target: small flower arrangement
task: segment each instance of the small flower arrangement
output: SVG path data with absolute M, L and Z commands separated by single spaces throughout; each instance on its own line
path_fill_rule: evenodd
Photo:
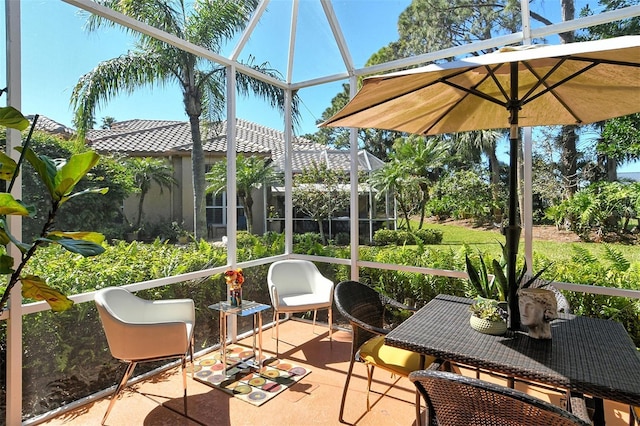
M 244 275 L 242 270 L 243 269 L 239 268 L 235 270 L 229 270 L 224 273 L 226 283 L 232 285 L 230 286 L 235 286 L 240 287 L 244 284 Z
M 507 312 L 498 305 L 498 301 L 481 297 L 476 297 L 473 303 L 469 309 L 472 314 L 473 315 L 479 318 L 484 319 L 491 321 L 506 321 L 507 316 Z
M 228 288 L 228 302 L 233 306 L 240 306 L 242 303 L 242 286 L 245 281 L 244 275 L 242 269 L 239 268 L 235 270 L 229 270 L 224 273 L 225 280 L 227 284 Z

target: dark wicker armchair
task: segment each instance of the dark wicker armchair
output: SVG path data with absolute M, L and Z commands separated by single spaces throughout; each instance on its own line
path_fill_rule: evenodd
M 424 368 L 432 362 L 433 358 L 425 357 L 423 362 L 419 354 L 401 349 L 388 346 L 384 344 L 384 337 L 390 330 L 384 328 L 385 306 L 389 305 L 402 309 L 415 310 L 377 292 L 368 286 L 355 281 L 344 281 L 335 286 L 334 299 L 337 309 L 351 324 L 353 336 L 352 343 L 351 359 L 344 387 L 340 409 L 339 420 L 343 422 L 343 413 L 349 384 L 355 361 L 362 362 L 367 365 L 367 412 L 370 408 L 369 395 L 374 367 L 379 367 L 396 375 L 407 377 L 410 372 Z M 415 402 L 419 402 L 418 394 Z
M 411 373 L 409 377 L 426 402 L 429 422 L 442 426 L 486 426 L 490 425 L 511 426 L 545 425 L 562 426 L 589 425 L 589 423 L 559 407 L 516 390 L 476 379 L 442 371 L 424 370 Z

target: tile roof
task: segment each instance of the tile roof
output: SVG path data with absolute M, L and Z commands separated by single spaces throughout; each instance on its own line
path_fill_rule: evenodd
M 117 122 L 109 129 L 92 129 L 87 132 L 87 141 L 98 152 L 115 152 L 133 155 L 167 155 L 190 152 L 192 144 L 190 126 L 187 121 L 141 120 L 135 120 Z M 284 151 L 284 133 L 255 123 L 240 119 L 236 119 L 236 136 L 237 152 L 249 154 L 270 154 L 275 157 L 281 155 Z M 203 135 L 211 134 L 203 139 L 203 149 L 209 153 L 226 153 L 227 149 L 226 136 L 226 120 L 219 126 L 214 126 L 208 129 L 203 128 Z M 294 142 L 294 149 L 309 148 L 322 149 L 322 146 L 302 138 L 297 138 Z
M 300 173 L 304 169 L 314 164 L 319 165 L 324 164 L 330 169 L 348 171 L 351 169 L 350 152 L 343 150 L 328 150 L 324 148 L 320 150 L 294 150 L 292 154 L 292 169 L 294 173 Z M 381 168 L 385 163 L 365 150 L 358 151 L 357 165 L 359 171 L 372 171 Z M 284 171 L 284 154 L 274 159 L 274 167 L 280 171 Z
M 189 122 L 183 121 L 134 119 L 113 123 L 110 129 L 89 129 L 86 136 L 87 144 L 100 153 L 117 153 L 133 156 L 155 156 L 188 155 L 192 146 Z M 259 154 L 271 157 L 277 170 L 284 171 L 284 132 L 241 119 L 236 119 L 236 143 L 238 152 L 248 154 Z M 294 174 L 314 164 L 326 164 L 328 168 L 348 171 L 350 167 L 350 151 L 331 150 L 306 138 L 296 137 L 293 142 L 292 162 Z M 203 134 L 210 134 L 203 141 L 203 148 L 206 153 L 223 155 L 227 152 L 226 120 L 219 125 L 203 130 Z M 76 131 L 43 116 L 39 116 L 37 129 L 70 138 Z M 358 170 L 375 170 L 383 166 L 383 162 L 366 151 L 362 150 L 358 152 Z
M 52 134 L 57 135 L 65 139 L 69 139 L 76 134 L 74 130 L 45 116 L 39 115 L 36 124 L 35 130 L 37 130 Z M 28 115 L 24 117 L 32 123 L 35 115 Z

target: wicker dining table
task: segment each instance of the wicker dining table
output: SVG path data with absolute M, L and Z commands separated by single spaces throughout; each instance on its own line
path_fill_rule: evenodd
M 517 379 L 539 383 L 593 397 L 596 402 L 596 416 L 593 423 L 604 423 L 602 399 L 633 405 L 640 405 L 640 353 L 622 325 L 614 321 L 564 314 L 552 323 L 552 340 L 539 340 L 531 338 L 524 332 L 508 332 L 503 336 L 494 336 L 480 333 L 472 329 L 469 324 L 471 299 L 445 295 L 439 295 L 385 336 L 385 344 L 436 357 L 441 360 L 476 367 Z

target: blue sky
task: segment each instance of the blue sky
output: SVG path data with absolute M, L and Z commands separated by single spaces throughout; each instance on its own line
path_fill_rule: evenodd
M 102 29 L 98 32 L 89 33 L 82 28 L 86 19 L 78 9 L 62 2 L 50 0 L 22 0 L 23 65 L 23 111 L 28 114 L 39 113 L 69 126 L 72 122 L 72 112 L 69 106 L 70 93 L 80 77 L 101 61 L 117 57 L 133 47 L 133 39 L 119 29 Z M 349 0 L 358 7 L 345 7 L 345 1 L 338 1 L 334 6 L 337 13 L 345 19 L 353 18 L 359 24 L 345 31 L 345 36 L 351 45 L 355 63 L 362 67 L 372 53 L 389 42 L 397 39 L 396 22 L 398 16 L 411 0 Z M 330 38 L 329 28 L 323 23 L 318 1 L 303 0 L 300 7 L 299 32 L 296 51 L 297 62 L 294 67 L 294 82 L 342 72 L 336 44 L 322 43 Z M 119 121 L 136 118 L 186 120 L 180 92 L 177 87 L 138 90 L 130 96 L 122 96 L 109 102 L 96 115 L 97 124 L 106 116 L 113 116 Z M 270 17 L 260 24 L 245 50 L 255 56 L 258 63 L 267 61 L 274 69 L 285 70 L 289 26 L 290 0 L 274 0 L 269 7 Z M 315 121 L 330 104 L 332 97 L 341 90 L 341 83 L 334 83 L 320 88 L 304 89 L 300 95 L 303 99 L 301 134 L 315 132 Z M 238 98 L 237 117 L 279 129 L 283 127 L 283 118 L 262 101 Z M 272 18 L 281 12 L 287 22 L 277 24 Z M 3 65 L 0 75 L 4 81 L 4 71 Z M 356 12 L 366 19 L 357 19 Z
M 72 89 L 80 77 L 101 61 L 117 57 L 133 47 L 133 39 L 117 28 L 102 29 L 98 32 L 89 33 L 82 28 L 87 17 L 79 9 L 57 0 L 22 0 L 23 94 L 22 111 L 27 114 L 41 114 L 68 126 L 72 125 L 72 113 L 69 102 Z M 397 21 L 399 14 L 410 4 L 410 0 L 336 0 L 332 3 L 357 67 L 362 67 L 371 55 L 381 47 L 398 38 Z M 293 72 L 293 82 L 303 81 L 344 71 L 341 60 L 318 0 L 301 0 Z M 175 87 L 139 89 L 129 96 L 125 95 L 112 100 L 97 112 L 96 119 L 98 126 L 103 117 L 111 116 L 120 121 L 136 118 L 178 120 L 186 120 L 179 89 Z M 249 54 L 254 55 L 257 63 L 268 61 L 271 67 L 286 73 L 286 62 L 291 4 L 291 0 L 272 0 L 267 12 L 241 56 L 245 60 Z M 315 122 L 340 90 L 343 81 L 300 90 L 302 122 L 297 134 L 313 133 L 316 129 Z M 283 128 L 283 120 L 279 113 L 262 101 L 238 97 L 237 117 L 278 129 Z M 543 15 L 557 23 L 559 8 L 555 1 L 540 1 L 534 7 Z M 640 164 L 623 167 L 628 171 L 640 171 Z M 6 81 L 4 62 L 0 70 L 0 81 Z M 576 10 L 587 0 L 577 0 Z M 4 16 L 4 1 L 0 7 Z M 4 33 L 4 19 L 0 24 Z M 221 53 L 229 54 L 229 47 Z

